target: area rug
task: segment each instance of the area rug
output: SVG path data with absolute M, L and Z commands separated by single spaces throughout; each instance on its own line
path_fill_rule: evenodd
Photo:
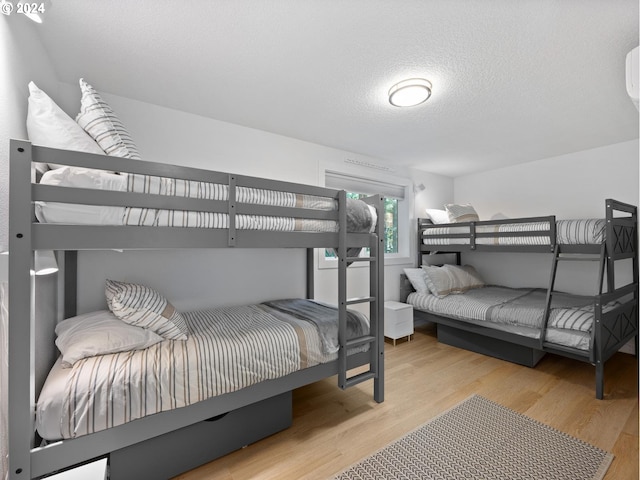
M 613 459 L 611 454 L 480 396 L 474 395 L 461 403 L 367 458 L 354 465 L 334 478 L 341 480 L 368 479 L 392 480 L 397 479 L 430 479 L 537 480 L 602 480 Z

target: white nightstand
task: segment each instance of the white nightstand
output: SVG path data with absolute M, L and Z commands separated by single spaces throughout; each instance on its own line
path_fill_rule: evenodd
M 413 320 L 413 309 L 411 305 L 394 301 L 385 301 L 384 305 L 385 309 L 385 326 L 384 330 L 385 337 L 393 339 L 394 347 L 396 343 L 396 340 L 406 336 L 410 342 L 411 335 L 414 333 Z

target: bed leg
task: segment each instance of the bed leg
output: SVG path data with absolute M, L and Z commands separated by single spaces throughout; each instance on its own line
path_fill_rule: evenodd
M 375 379 L 374 380 L 374 400 L 378 403 L 383 403 L 384 401 L 384 387 L 383 382 L 381 379 L 377 378 Z
M 377 372 L 377 375 L 374 379 L 374 400 L 378 403 L 384 403 L 384 351 L 379 353 L 379 360 Z
M 596 398 L 600 400 L 604 398 L 604 362 L 597 360 L 596 365 Z

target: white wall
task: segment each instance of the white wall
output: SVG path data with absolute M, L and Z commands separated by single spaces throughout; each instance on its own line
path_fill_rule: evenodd
M 604 200 L 610 198 L 638 205 L 639 149 L 638 140 L 626 142 L 476 174 L 459 177 L 454 180 L 454 198 L 457 203 L 471 203 L 478 212 L 480 219 L 489 219 L 495 216 L 518 217 L 554 215 L 559 219 L 578 218 L 602 218 L 604 214 Z M 465 256 L 464 261 L 475 265 L 489 282 L 518 286 L 546 286 L 549 279 L 551 255 L 531 254 L 508 255 L 476 253 Z M 596 264 L 574 263 L 569 266 L 566 262 L 559 267 L 558 288 L 587 294 L 593 292 L 597 283 Z

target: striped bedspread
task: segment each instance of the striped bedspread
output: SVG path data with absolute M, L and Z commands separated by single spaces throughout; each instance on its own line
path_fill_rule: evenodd
M 278 378 L 299 370 L 336 359 L 337 353 L 326 353 L 331 347 L 324 344 L 316 324 L 298 315 L 289 315 L 281 308 L 276 311 L 263 304 L 183 313 L 191 333 L 187 341 L 165 341 L 143 350 L 92 357 L 75 362 L 66 381 L 60 426 L 62 438 L 72 438 L 116 426 L 144 416 L 189 405 L 214 396 L 232 392 L 268 379 Z M 368 331 L 368 321 L 364 315 L 353 311 L 349 318 L 353 331 Z M 327 306 L 311 301 L 302 301 L 307 303 L 306 310 L 320 310 L 328 319 Z M 333 309 L 335 313 L 333 321 L 337 323 L 337 310 Z
M 228 213 L 189 211 L 131 207 L 100 206 L 37 201 L 35 205 L 35 214 L 41 223 L 178 227 L 211 228 L 229 228 L 229 217 Z M 137 174 L 126 174 L 118 175 L 102 171 L 70 167 L 64 167 L 46 172 L 41 179 L 41 184 L 76 188 L 82 188 L 140 193 L 222 201 L 229 200 L 229 185 Z M 235 190 L 237 203 L 327 211 L 335 211 L 338 203 L 334 198 L 238 186 Z M 334 220 L 312 219 L 277 216 L 237 214 L 235 220 L 236 229 L 251 230 L 320 232 L 337 232 L 339 228 L 338 222 Z M 377 214 L 374 208 L 357 199 L 347 199 L 347 217 L 348 231 L 354 233 L 370 233 L 374 231 L 377 221 Z
M 135 174 L 127 174 L 127 191 L 132 192 L 224 201 L 229 200 L 229 189 L 228 185 Z M 211 228 L 228 228 L 228 215 L 224 213 L 184 211 L 128 207 L 124 213 L 123 224 L 139 226 L 161 226 Z M 244 203 L 273 206 L 305 208 L 323 210 L 334 210 L 338 207 L 334 199 L 324 197 L 244 187 L 236 187 L 236 201 Z M 281 217 L 246 215 L 241 214 L 236 216 L 236 228 L 257 230 L 337 232 L 337 221 L 302 219 Z
M 543 327 L 546 293 L 545 289 L 513 288 L 498 286 L 488 286 L 482 288 L 474 289 L 458 295 L 449 295 L 443 298 L 439 298 L 434 295 L 413 293 L 409 295 L 408 302 L 418 309 L 462 320 L 471 320 L 485 324 L 507 325 L 539 329 Z M 593 310 L 590 318 L 591 324 L 586 317 L 578 323 L 574 323 L 574 319 L 570 313 L 574 311 L 580 314 L 584 313 L 584 307 L 594 303 L 592 299 L 560 294 L 554 294 L 552 301 L 552 308 L 550 316 L 550 325 L 560 328 L 583 330 L 590 330 L 593 320 Z
M 428 294 L 411 293 L 406 301 L 417 309 L 487 327 L 506 331 L 534 338 L 540 338 L 543 327 L 546 291 L 542 289 L 513 288 L 497 286 L 489 286 L 468 291 L 463 294 L 451 295 L 441 298 Z M 595 319 L 595 307 L 593 298 L 574 296 L 556 293 L 553 297 L 545 337 L 547 342 L 587 351 L 591 348 L 593 327 Z M 601 312 L 606 313 L 618 308 L 622 305 L 619 301 L 613 301 L 602 306 Z
M 604 242 L 606 222 L 604 219 L 580 219 L 576 220 L 556 220 L 556 238 L 558 244 L 567 245 L 600 244 Z M 443 226 L 426 229 L 423 234 L 423 243 L 427 245 L 433 245 L 470 244 L 469 238 L 429 238 L 434 235 L 469 234 L 470 230 L 469 226 Z M 525 235 L 512 237 L 500 237 L 496 236 L 480 237 L 476 238 L 476 244 L 493 245 L 547 245 L 551 243 L 548 235 Z M 481 225 L 476 227 L 476 232 L 488 234 L 522 232 L 549 231 L 549 222 L 529 222 L 527 223 L 503 224 L 492 226 Z

